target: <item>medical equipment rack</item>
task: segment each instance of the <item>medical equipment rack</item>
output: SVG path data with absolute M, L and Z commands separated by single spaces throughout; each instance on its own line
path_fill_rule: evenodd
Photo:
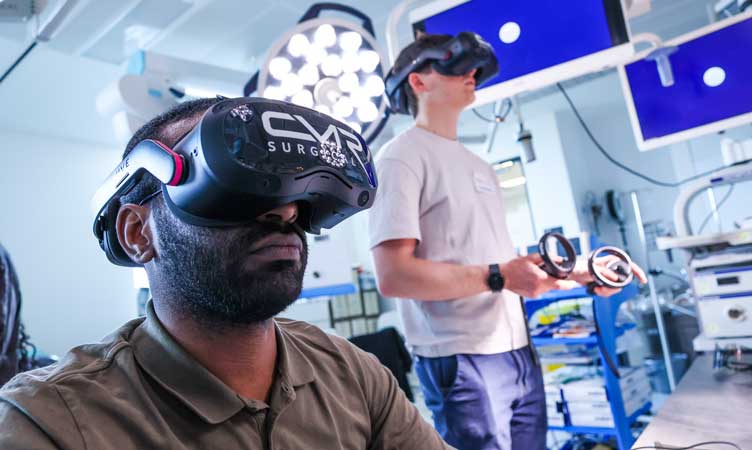
M 597 346 L 605 381 L 605 386 L 614 422 L 614 428 L 572 426 L 569 416 L 565 412 L 565 426 L 549 426 L 549 431 L 562 431 L 574 434 L 590 434 L 615 437 L 620 450 L 629 450 L 635 440 L 631 430 L 638 417 L 649 412 L 652 404 L 648 402 L 631 415 L 626 415 L 619 379 L 610 369 L 603 354 L 604 349 L 612 359 L 616 360 L 616 340 L 628 330 L 634 328 L 634 324 L 615 325 L 620 305 L 639 294 L 638 287 L 634 283 L 627 286 L 620 292 L 609 298 L 590 295 L 585 287 L 564 291 L 552 291 L 536 299 L 525 299 L 525 307 L 528 317 L 532 317 L 535 312 L 555 302 L 592 297 L 594 320 L 597 320 L 600 333 L 595 333 L 587 337 L 577 338 L 564 338 L 532 337 L 533 344 L 537 347 L 552 345 L 584 345 Z

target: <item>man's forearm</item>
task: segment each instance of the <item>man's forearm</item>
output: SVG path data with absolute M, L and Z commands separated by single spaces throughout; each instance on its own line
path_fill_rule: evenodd
M 487 281 L 489 270 L 486 266 L 468 266 L 456 264 L 438 262 L 417 258 L 412 258 L 397 264 L 384 264 L 378 272 L 379 287 L 383 295 L 394 297 L 407 298 L 426 301 L 438 301 L 447 300 L 475 295 L 488 291 Z

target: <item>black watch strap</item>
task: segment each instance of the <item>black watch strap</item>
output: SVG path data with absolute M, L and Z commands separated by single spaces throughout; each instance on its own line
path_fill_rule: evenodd
M 499 292 L 503 290 L 505 282 L 505 280 L 500 270 L 499 264 L 490 264 L 489 267 L 489 273 L 487 281 L 488 286 L 492 292 Z

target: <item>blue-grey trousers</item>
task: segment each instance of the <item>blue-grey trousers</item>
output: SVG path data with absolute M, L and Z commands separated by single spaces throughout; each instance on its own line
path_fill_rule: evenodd
M 534 360 L 529 346 L 518 350 L 490 355 L 476 355 L 464 354 L 432 358 L 417 356 L 415 367 L 428 408 L 432 411 L 435 427 L 446 442 L 459 450 L 545 450 L 547 429 L 546 406 L 541 369 Z

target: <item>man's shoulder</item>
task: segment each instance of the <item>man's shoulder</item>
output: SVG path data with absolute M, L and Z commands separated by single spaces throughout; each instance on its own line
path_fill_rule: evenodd
M 287 319 L 279 318 L 275 320 L 281 329 L 304 355 L 310 359 L 313 364 L 338 365 L 343 364 L 351 367 L 353 363 L 361 364 L 364 359 L 370 361 L 370 357 L 347 339 L 328 333 L 309 323 Z
M 414 127 L 397 135 L 384 144 L 380 149 L 377 155 L 377 162 L 389 159 L 393 160 L 410 161 L 418 157 L 424 152 L 424 147 L 421 143 L 418 135 Z
M 87 380 L 98 376 L 104 371 L 113 368 L 114 362 L 123 350 L 130 349 L 129 337 L 132 332 L 144 319 L 140 318 L 129 322 L 111 334 L 98 343 L 81 345 L 72 349 L 62 358 L 52 365 L 18 374 L 0 389 L 0 399 L 19 406 L 28 401 L 37 399 L 45 393 L 52 395 L 60 386 L 86 384 Z

